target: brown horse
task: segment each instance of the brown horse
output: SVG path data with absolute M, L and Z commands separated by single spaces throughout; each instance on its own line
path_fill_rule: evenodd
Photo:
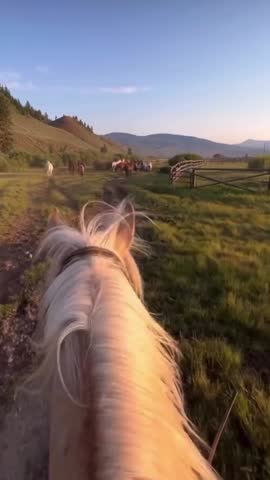
M 80 176 L 84 176 L 85 172 L 85 166 L 83 162 L 79 162 L 78 165 L 78 173 Z

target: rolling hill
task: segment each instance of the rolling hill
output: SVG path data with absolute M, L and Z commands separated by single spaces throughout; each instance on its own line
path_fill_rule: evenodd
M 109 153 L 114 153 L 121 152 L 123 147 L 114 144 L 112 140 L 101 137 L 91 132 L 72 117 L 64 116 L 54 121 L 47 124 L 34 118 L 29 115 L 23 115 L 15 109 L 12 109 L 12 131 L 14 139 L 14 145 L 16 150 L 32 153 L 45 153 L 51 150 L 56 152 L 64 149 L 68 151 L 92 150 L 95 153 L 99 153 L 101 147 L 105 144 Z
M 84 126 L 77 120 L 72 117 L 65 115 L 49 123 L 54 128 L 60 129 L 75 137 L 85 144 L 87 144 L 92 147 L 100 150 L 102 146 L 106 145 L 107 148 L 113 152 L 117 153 L 123 149 L 123 147 L 115 144 L 111 139 L 99 136 L 92 132 Z
M 253 154 L 262 153 L 262 149 L 257 146 L 253 148 L 252 146 L 243 144 L 233 145 L 215 142 L 209 140 L 191 136 L 167 134 L 156 134 L 144 136 L 139 136 L 126 133 L 114 132 L 105 136 L 109 138 L 113 141 L 132 148 L 137 153 L 143 155 L 150 155 L 162 158 L 168 158 L 180 153 L 190 152 L 199 154 L 203 156 L 212 156 L 216 154 L 220 154 L 229 157 L 242 156 L 247 154 L 251 155 Z

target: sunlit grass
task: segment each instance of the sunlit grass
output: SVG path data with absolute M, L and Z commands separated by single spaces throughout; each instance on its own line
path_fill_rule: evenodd
M 246 192 L 220 187 L 192 191 L 180 184 L 173 189 L 165 175 L 135 175 L 128 181 L 128 187 L 138 207 L 153 215 L 156 225 L 143 226 L 141 234 L 152 244 L 153 256 L 142 261 L 143 274 L 146 285 L 146 301 L 164 325 L 179 341 L 183 355 L 182 370 L 188 409 L 193 420 L 208 441 L 212 442 L 235 391 L 240 392 L 218 449 L 215 464 L 221 474 L 227 479 L 267 479 L 270 475 L 270 394 L 269 386 L 270 372 L 270 316 L 269 293 L 270 263 L 270 203 L 268 194 Z

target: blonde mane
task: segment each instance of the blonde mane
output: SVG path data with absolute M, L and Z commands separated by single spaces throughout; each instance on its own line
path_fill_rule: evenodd
M 47 257 L 51 261 L 47 281 L 47 288 L 40 307 L 39 318 L 39 332 L 42 338 L 40 344 L 43 354 L 43 361 L 35 376 L 44 382 L 52 382 L 58 373 L 63 390 L 79 411 L 88 412 L 92 419 L 87 424 L 87 434 L 78 438 L 84 438 L 86 453 L 91 459 L 91 473 L 83 478 L 94 480 L 199 480 L 213 480 L 217 478 L 211 467 L 203 457 L 194 442 L 199 443 L 198 437 L 193 431 L 185 414 L 179 372 L 179 353 L 174 341 L 151 316 L 143 303 L 143 287 L 140 274 L 130 250 L 142 247 L 134 235 L 135 217 L 133 209 L 127 202 L 122 202 L 118 207 L 97 215 L 86 224 L 84 207 L 80 219 L 80 232 L 53 219 L 57 225 L 49 229 L 40 246 L 39 255 Z M 87 246 L 103 247 L 114 253 L 116 259 L 92 255 L 79 257 L 63 267 L 64 260 L 73 252 Z M 72 418 L 67 418 L 66 422 L 72 424 Z

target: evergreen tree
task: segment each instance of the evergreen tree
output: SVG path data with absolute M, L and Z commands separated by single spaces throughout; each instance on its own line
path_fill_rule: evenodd
M 27 110 L 30 114 L 31 109 L 32 109 L 31 105 L 29 101 L 26 101 L 25 106 L 26 112 Z
M 4 153 L 8 153 L 12 149 L 13 143 L 13 138 L 11 130 L 11 121 L 10 104 L 7 98 L 4 94 L 0 92 L 0 150 Z
M 101 153 L 105 153 L 106 154 L 108 150 L 106 144 L 104 144 L 101 148 L 101 150 L 100 148 Z

